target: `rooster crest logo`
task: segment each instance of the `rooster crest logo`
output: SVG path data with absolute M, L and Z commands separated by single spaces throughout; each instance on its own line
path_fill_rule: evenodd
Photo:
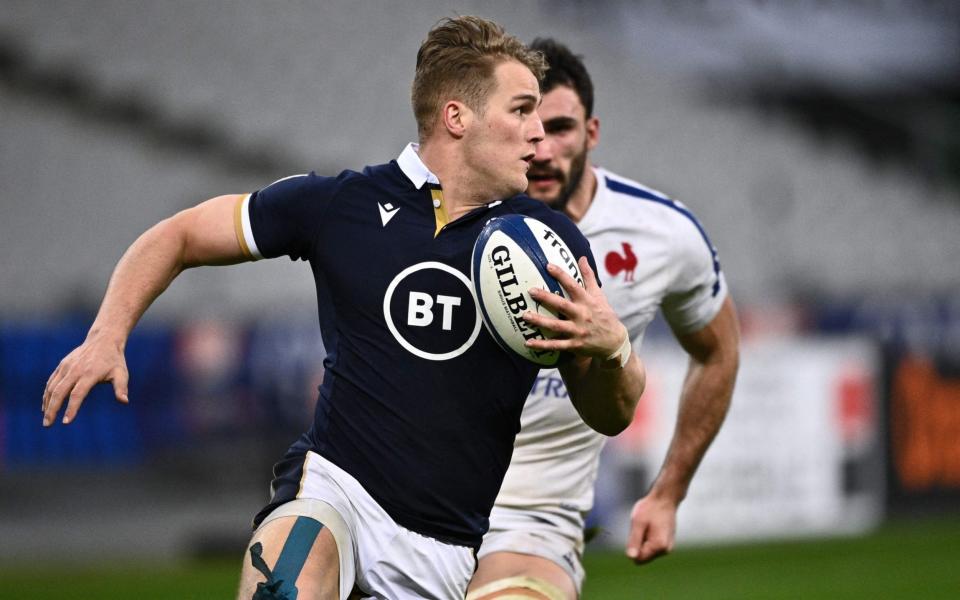
M 634 280 L 634 273 L 638 260 L 629 243 L 625 242 L 621 244 L 623 251 L 622 255 L 614 251 L 608 253 L 605 258 L 605 266 L 607 271 L 611 276 L 616 277 L 622 270 L 625 275 L 624 281 L 630 282 Z

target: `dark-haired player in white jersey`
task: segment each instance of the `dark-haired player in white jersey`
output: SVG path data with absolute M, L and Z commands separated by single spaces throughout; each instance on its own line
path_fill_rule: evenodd
M 551 39 L 540 39 L 531 46 L 543 52 L 550 67 L 542 83 L 543 101 L 538 110 L 545 127 L 545 140 L 539 144 L 528 177 L 528 194 L 569 215 L 580 227 L 601 264 L 607 298 L 628 329 L 634 346 L 640 346 L 645 329 L 659 308 L 690 358 L 674 435 L 661 470 L 647 495 L 635 503 L 626 552 L 638 565 L 670 551 L 674 543 L 676 513 L 700 461 L 717 432 L 728 409 L 738 365 L 739 327 L 717 256 L 703 228 L 686 207 L 656 191 L 588 163 L 589 153 L 599 141 L 599 120 L 593 114 L 593 87 L 582 61 L 567 48 Z M 467 599 L 520 598 L 572 599 L 578 597 L 582 584 L 583 518 L 592 505 L 599 455 L 606 438 L 589 429 L 567 402 L 567 392 L 557 372 L 545 370 L 539 375 L 522 414 L 522 428 L 481 549 L 479 567 Z
M 421 144 L 410 144 L 395 161 L 330 177 L 307 175 L 285 178 L 254 193 L 216 197 L 156 225 L 134 243 L 116 267 L 100 310 L 84 343 L 64 359 L 48 381 L 43 400 L 44 424 L 49 426 L 68 397 L 63 423 L 72 421 L 89 389 L 98 382 L 112 381 L 118 400 L 126 402 L 127 372 L 122 351 L 129 331 L 152 302 L 184 268 L 282 256 L 309 261 L 316 285 L 320 324 L 328 355 L 313 424 L 275 467 L 271 502 L 255 517 L 256 528 L 244 562 L 239 598 L 259 600 L 346 598 L 351 594 L 380 598 L 463 598 L 494 500 L 508 465 L 523 403 L 539 369 L 499 347 L 482 326 L 468 277 L 472 245 L 486 221 L 498 215 L 516 213 L 537 217 L 555 230 L 579 258 L 585 284 L 582 289 L 561 269 L 550 270 L 572 296 L 569 301 L 542 291 L 531 292 L 538 301 L 565 314 L 566 321 L 527 314 L 527 320 L 558 332 L 557 339 L 529 341 L 533 348 L 568 351 L 576 355 L 560 368 L 579 412 L 599 431 L 614 434 L 628 425 L 645 380 L 642 365 L 629 351 L 628 336 L 598 287 L 587 242 L 569 219 L 522 195 L 530 162 L 544 133 L 538 114 L 543 59 L 491 22 L 473 16 L 444 20 L 432 29 L 419 51 L 412 96 Z

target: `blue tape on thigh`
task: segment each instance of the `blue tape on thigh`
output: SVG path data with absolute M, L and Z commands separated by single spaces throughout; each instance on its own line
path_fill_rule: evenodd
M 308 555 L 317 537 L 324 526 L 318 520 L 301 516 L 295 521 L 272 572 L 266 569 L 260 556 L 263 547 L 258 543 L 251 548 L 251 559 L 255 567 L 266 576 L 267 581 L 258 585 L 252 600 L 297 600 L 298 590 L 295 585 Z

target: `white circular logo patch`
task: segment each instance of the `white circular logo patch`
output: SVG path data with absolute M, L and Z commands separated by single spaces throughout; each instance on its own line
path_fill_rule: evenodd
M 403 270 L 392 280 L 385 293 L 383 307 L 386 323 L 391 333 L 400 345 L 413 354 L 423 359 L 439 361 L 452 359 L 465 353 L 479 335 L 482 320 L 474 294 L 473 287 L 467 276 L 450 266 L 436 261 L 429 261 L 410 266 Z

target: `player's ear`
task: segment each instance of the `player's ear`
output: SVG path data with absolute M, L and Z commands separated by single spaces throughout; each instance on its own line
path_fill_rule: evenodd
M 592 116 L 586 120 L 587 151 L 595 148 L 599 141 L 600 125 L 598 117 Z
M 473 116 L 472 112 L 466 105 L 458 101 L 452 100 L 444 103 L 441 113 L 443 124 L 447 131 L 455 138 L 462 138 Z

